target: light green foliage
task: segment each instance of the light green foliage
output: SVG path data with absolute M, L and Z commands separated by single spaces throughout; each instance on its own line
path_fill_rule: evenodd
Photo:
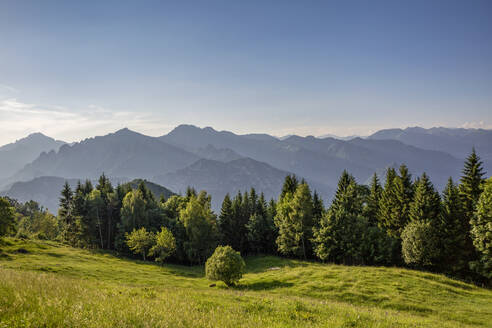
M 439 237 L 437 229 L 428 221 L 411 221 L 405 228 L 401 236 L 402 240 L 402 252 L 403 258 L 407 264 L 414 265 L 420 267 L 427 267 L 436 265 L 440 256 L 439 241 Z
M 220 285 L 211 289 L 209 280 L 204 277 L 203 267 L 195 267 L 166 264 L 160 266 L 147 262 L 135 261 L 113 256 L 108 252 L 94 252 L 45 241 L 23 241 L 6 238 L 0 247 L 0 328 L 39 327 L 89 327 L 93 328 L 126 327 L 162 327 L 281 328 L 288 327 L 423 328 L 431 327 L 452 328 L 489 327 L 492 320 L 492 291 L 440 275 L 399 268 L 347 266 L 298 261 L 272 257 L 246 257 L 246 271 L 239 286 L 233 289 Z M 21 247 L 28 253 L 19 253 Z
M 313 204 L 310 191 L 307 184 L 303 183 L 298 185 L 294 194 L 287 192 L 279 201 L 277 205 L 277 214 L 275 218 L 275 224 L 278 229 L 277 245 L 279 252 L 285 255 L 290 255 L 298 257 L 307 258 L 311 251 L 311 241 L 313 225 Z
M 157 233 L 155 239 L 155 244 L 150 248 L 149 255 L 155 257 L 156 262 L 164 262 L 166 258 L 167 258 L 175 252 L 176 248 L 176 244 L 175 239 L 171 231 L 164 227 L 162 227 L 160 232 Z
M 472 227 L 471 232 L 473 243 L 479 254 L 479 260 L 474 265 L 475 269 L 484 276 L 490 280 L 492 280 L 492 177 L 486 181 L 483 192 L 480 196 L 477 206 L 476 213 L 470 222 Z
M 241 278 L 245 267 L 245 263 L 240 254 L 229 246 L 218 246 L 215 250 L 211 257 L 207 260 L 205 265 L 206 277 L 211 280 L 216 280 L 223 281 L 228 286 L 234 286 Z
M 11 233 L 14 232 L 15 228 L 15 212 L 13 207 L 12 207 L 7 199 L 0 197 L 0 237 Z
M 186 208 L 181 210 L 179 220 L 182 222 L 186 232 L 186 240 L 183 245 L 189 261 L 192 263 L 204 263 L 206 259 L 210 256 L 217 245 L 218 241 L 218 236 L 215 217 L 210 207 L 210 199 L 205 193 L 201 193 L 198 196 L 190 195 Z
M 126 233 L 126 242 L 129 248 L 136 254 L 141 254 L 144 260 L 146 259 L 146 255 L 148 251 L 155 243 L 155 235 L 153 232 L 149 232 L 143 227 L 137 230 L 135 228 L 130 234 Z

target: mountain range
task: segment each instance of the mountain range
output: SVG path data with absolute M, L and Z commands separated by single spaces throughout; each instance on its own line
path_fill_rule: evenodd
M 124 128 L 108 135 L 91 138 L 70 145 L 39 134 L 35 134 L 0 148 L 0 164 L 5 166 L 0 186 L 6 194 L 24 201 L 30 197 L 51 209 L 56 205 L 60 187 L 67 178 L 72 183 L 80 179 L 95 179 L 103 172 L 114 181 L 122 182 L 140 178 L 160 184 L 175 192 L 182 192 L 189 186 L 209 191 L 212 195 L 213 207 L 217 210 L 226 193 L 233 193 L 253 187 L 270 198 L 278 195 L 285 175 L 292 173 L 306 179 L 326 201 L 331 198 L 340 174 L 346 169 L 355 176 L 360 183 L 366 183 L 374 172 L 382 176 L 388 167 L 397 167 L 403 163 L 407 165 L 414 176 L 427 172 L 436 186 L 442 188 L 449 176 L 459 178 L 464 158 L 475 148 L 484 161 L 486 171 L 492 172 L 492 130 L 435 128 L 430 129 L 416 128 L 381 130 L 366 138 L 355 137 L 348 140 L 330 137 L 301 137 L 295 135 L 279 138 L 264 134 L 252 134 L 240 135 L 227 131 L 218 131 L 210 127 L 202 128 L 190 125 L 180 125 L 169 133 L 158 137 L 150 137 Z

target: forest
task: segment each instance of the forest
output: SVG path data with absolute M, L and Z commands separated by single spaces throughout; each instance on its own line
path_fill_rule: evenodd
M 375 173 L 369 185 L 359 184 L 349 172 L 345 171 L 340 177 L 335 195 L 328 207 L 304 180 L 292 175 L 286 177 L 278 198 L 268 200 L 254 189 L 225 196 L 219 214 L 211 210 L 211 196 L 205 191 L 199 191 L 189 188 L 184 195 L 156 198 L 143 182 L 134 190 L 130 184 L 112 185 L 103 173 L 95 187 L 90 181 L 80 182 L 73 191 L 67 182 L 61 192 L 58 215 L 54 216 L 34 202 L 20 203 L 13 199 L 0 198 L 0 235 L 55 240 L 80 248 L 110 250 L 126 256 L 139 256 L 144 260 L 185 264 L 204 264 L 218 245 L 229 246 L 243 255 L 276 255 L 290 258 L 350 265 L 400 266 L 441 273 L 483 285 L 490 285 L 492 278 L 492 179 L 486 179 L 479 156 L 474 149 L 465 162 L 460 180 L 456 183 L 450 178 L 442 194 L 437 191 L 426 174 L 413 178 L 405 165 L 388 169 L 382 182 Z

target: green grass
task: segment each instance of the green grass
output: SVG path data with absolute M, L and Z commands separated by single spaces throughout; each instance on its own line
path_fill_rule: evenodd
M 0 327 L 256 327 L 492 327 L 492 291 L 434 274 L 396 268 L 372 267 L 353 267 L 306 262 L 270 257 L 252 257 L 246 259 L 246 273 L 236 288 L 228 288 L 221 283 L 209 288 L 210 282 L 204 278 L 203 268 L 172 265 L 159 266 L 150 263 L 119 258 L 111 254 L 77 249 L 51 242 L 8 239 L 0 242 Z M 270 270 L 273 266 L 280 269 Z

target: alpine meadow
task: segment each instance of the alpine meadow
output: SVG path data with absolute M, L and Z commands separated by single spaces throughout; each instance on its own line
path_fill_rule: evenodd
M 377 1 L 186 1 L 4 1 L 0 2 L 0 274 L 0 328 L 123 327 L 211 327 L 455 328 L 492 328 L 492 42 L 492 2 L 485 0 Z

